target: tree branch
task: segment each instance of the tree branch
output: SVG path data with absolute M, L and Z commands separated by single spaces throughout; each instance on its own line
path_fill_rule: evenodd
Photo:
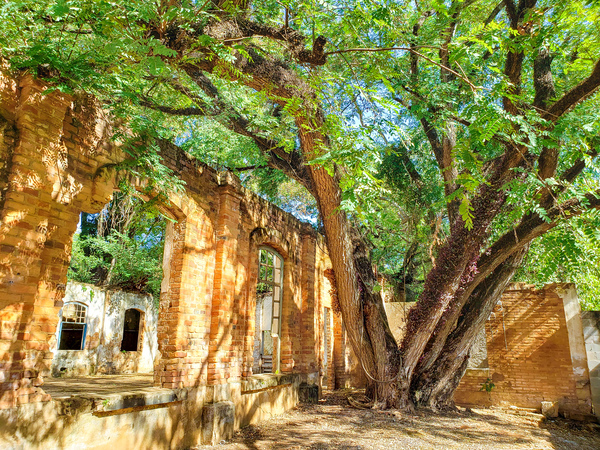
M 179 116 L 210 116 L 215 114 L 210 114 L 207 110 L 194 107 L 178 108 L 174 108 L 167 106 L 157 104 L 153 101 L 149 99 L 145 98 L 138 103 L 142 106 L 165 113 L 170 115 Z
M 521 92 L 523 62 L 525 55 L 524 50 L 520 49 L 518 50 L 510 50 L 507 55 L 505 63 L 504 73 L 511 85 L 508 90 L 509 95 L 503 97 L 503 105 L 505 110 L 512 114 L 519 114 L 519 109 L 511 100 L 510 96 L 517 95 Z M 520 0 L 516 9 L 512 0 L 507 0 L 505 3 L 507 11 L 514 34 L 511 36 L 511 40 L 516 41 L 518 36 L 528 32 L 521 27 L 521 23 L 527 11 L 535 6 L 537 0 Z M 519 47 L 518 43 L 514 44 Z
M 409 47 L 391 47 L 369 48 L 351 48 L 333 51 L 327 52 L 325 54 L 326 56 L 336 54 L 340 54 L 352 52 L 374 52 L 397 51 L 408 51 L 410 52 L 417 48 L 428 48 L 440 50 L 440 46 L 424 45 L 416 45 Z
M 237 41 L 241 38 L 248 38 L 256 36 L 266 37 L 275 40 L 285 42 L 294 58 L 300 63 L 305 63 L 313 65 L 324 65 L 326 62 L 326 53 L 323 51 L 327 41 L 324 36 L 319 36 L 315 39 L 311 50 L 307 49 L 305 43 L 306 39 L 304 35 L 289 27 L 276 28 L 261 24 L 242 18 L 235 18 L 235 20 L 216 21 L 207 27 L 205 33 L 216 39 L 220 40 L 226 44 Z
M 580 102 L 595 92 L 600 85 L 600 60 L 596 62 L 596 63 L 590 75 L 586 79 L 563 95 L 559 100 L 552 104 L 546 113 L 541 115 L 543 119 L 555 122 L 563 115 Z
M 486 26 L 490 24 L 496 17 L 500 12 L 504 6 L 505 2 L 501 1 L 492 11 L 489 15 L 484 22 L 484 26 Z
M 585 194 L 582 199 L 574 198 L 554 207 L 547 212 L 550 222 L 546 221 L 537 214 L 531 214 L 523 218 L 520 224 L 512 230 L 506 233 L 484 252 L 478 263 L 478 272 L 472 285 L 475 286 L 491 273 L 500 264 L 513 253 L 527 245 L 534 239 L 558 225 L 557 219 L 561 217 L 570 219 L 583 213 L 589 209 L 600 209 L 600 190 Z
M 534 69 L 533 73 L 535 94 L 535 98 L 533 104 L 534 108 L 546 109 L 547 102 L 555 95 L 555 89 L 551 69 L 551 64 L 553 59 L 547 47 L 543 46 L 538 49 L 538 54 L 534 62 Z

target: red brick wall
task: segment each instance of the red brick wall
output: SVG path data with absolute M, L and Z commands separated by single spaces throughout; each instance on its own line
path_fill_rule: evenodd
M 322 365 L 322 310 L 332 304 L 322 272 L 330 265 L 322 238 L 313 229 L 243 188 L 238 179 L 229 174 L 219 174 L 175 148 L 166 146 L 161 153 L 162 160 L 185 182 L 185 192 L 172 195 L 163 208 L 175 221 L 169 232 L 169 259 L 164 265 L 166 276 L 161 292 L 158 327 L 159 359 L 154 370 L 156 385 L 172 388 L 225 383 L 251 375 L 257 261 L 259 245 L 271 246 L 285 257 L 281 334 L 281 371 L 317 375 Z M 22 403 L 49 400 L 40 387 L 49 371 L 52 355 L 48 350 L 57 325 L 71 251 L 71 244 L 81 211 L 97 212 L 109 201 L 121 175 L 110 168 L 127 157 L 109 144 L 110 127 L 97 104 L 90 97 L 74 98 L 54 92 L 44 96 L 45 86 L 26 75 L 14 78 L 0 72 L 0 203 L 0 404 L 0 408 L 12 407 Z M 328 384 L 334 384 L 334 358 L 330 354 Z M 329 342 L 334 343 L 332 325 Z
M 486 325 L 486 334 L 489 370 L 474 369 L 467 371 L 454 397 L 458 404 L 509 405 L 533 408 L 539 408 L 542 401 L 557 401 L 561 410 L 589 413 L 591 409 L 589 387 L 585 384 L 586 372 L 578 366 L 576 345 L 577 329 L 567 325 L 565 310 L 573 300 L 565 296 L 565 287 L 551 285 L 538 291 L 532 286 L 516 285 L 506 290 L 502 297 L 501 305 L 497 306 Z M 495 385 L 490 394 L 480 391 L 482 384 L 489 377 Z M 571 319 L 580 320 L 578 314 Z
M 1 179 L 0 216 L 0 381 L 1 385 L 0 408 L 49 399 L 40 388 L 42 377 L 49 373 L 52 356 L 49 350 L 57 324 L 70 256 L 72 236 L 76 229 L 80 211 L 84 208 L 92 210 L 92 186 L 90 174 L 100 166 L 109 162 L 112 155 L 109 148 L 92 159 L 89 154 L 99 149 L 95 126 L 94 103 L 84 98 L 75 109 L 72 99 L 57 92 L 45 94 L 45 88 L 26 74 L 18 79 L 0 76 L 0 84 L 4 130 L 2 134 L 3 168 L 0 172 Z M 94 125 L 94 129 L 80 121 L 83 115 Z

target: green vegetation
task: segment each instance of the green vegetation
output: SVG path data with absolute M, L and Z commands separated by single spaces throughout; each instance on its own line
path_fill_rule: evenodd
M 562 223 L 551 232 L 543 236 L 532 245 L 523 265 L 515 277 L 515 281 L 522 281 L 536 284 L 541 286 L 547 283 L 560 282 L 575 283 L 582 308 L 588 310 L 600 310 L 600 216 L 597 211 L 593 211 L 581 217 Z
M 151 293 L 158 302 L 162 277 L 162 261 L 166 220 L 160 213 L 153 202 L 145 202 L 130 195 L 117 193 L 114 198 L 100 214 L 92 215 L 83 213 L 79 232 L 74 236 L 71 264 L 69 268 L 68 278 L 77 281 L 112 287 L 118 287 L 125 290 Z

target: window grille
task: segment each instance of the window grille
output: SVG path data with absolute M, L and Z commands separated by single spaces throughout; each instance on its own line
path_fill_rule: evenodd
M 83 350 L 85 343 L 85 337 L 87 326 L 86 322 L 87 308 L 85 305 L 78 303 L 68 303 L 63 306 L 60 329 L 59 350 Z

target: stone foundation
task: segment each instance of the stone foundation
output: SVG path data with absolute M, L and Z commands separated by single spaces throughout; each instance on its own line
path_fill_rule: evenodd
M 301 375 L 289 375 L 284 376 L 264 375 L 254 377 L 241 383 L 231 383 L 214 387 L 203 386 L 195 388 L 174 390 L 156 389 L 156 393 L 118 393 L 106 398 L 81 395 L 60 398 L 50 402 L 25 405 L 21 407 L 0 411 L 0 449 L 39 449 L 60 448 L 65 450 L 138 448 L 149 449 L 180 449 L 201 444 L 217 444 L 222 440 L 230 438 L 235 430 L 243 426 L 256 423 L 282 413 L 297 405 Z

